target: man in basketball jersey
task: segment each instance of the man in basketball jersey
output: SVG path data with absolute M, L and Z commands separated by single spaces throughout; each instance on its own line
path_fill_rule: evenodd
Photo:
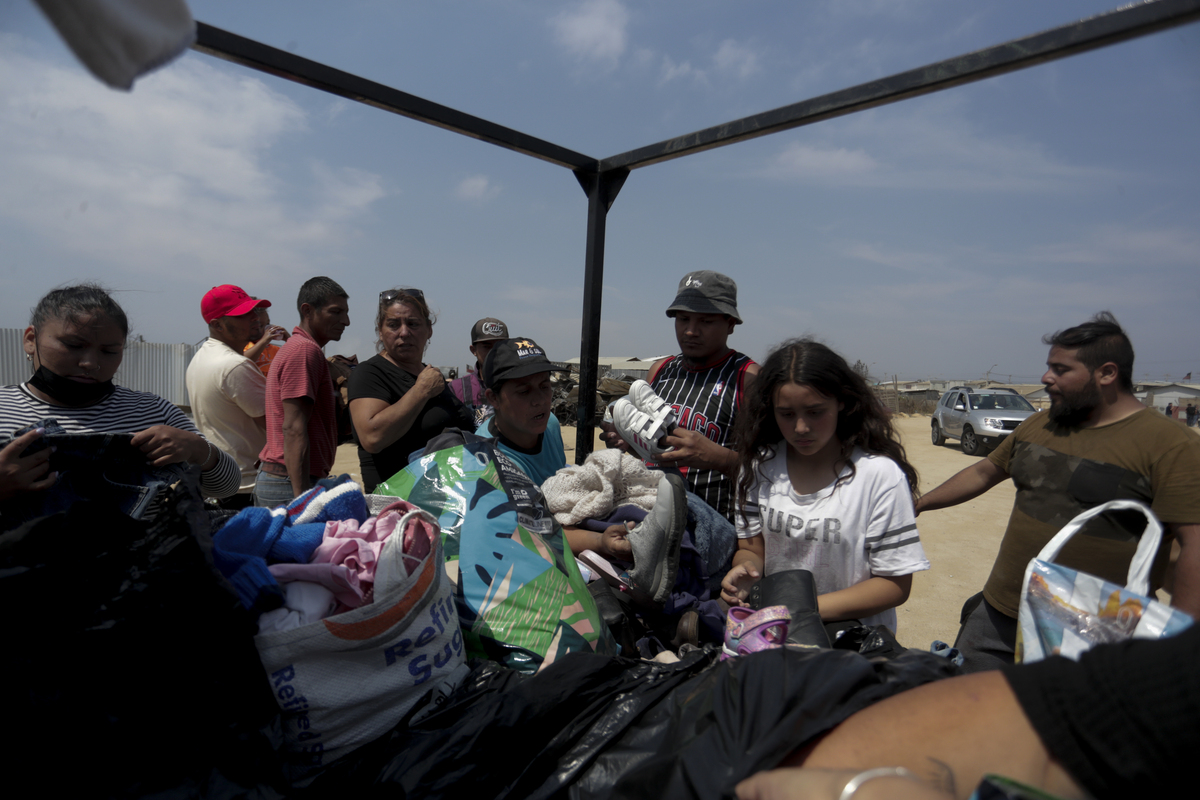
M 734 514 L 734 485 L 730 475 L 736 464 L 736 454 L 730 447 L 734 420 L 748 383 L 758 371 L 758 365 L 747 356 L 728 347 L 727 340 L 736 325 L 742 322 L 737 309 L 737 286 L 728 276 L 712 271 L 694 271 L 682 277 L 675 300 L 665 312 L 674 319 L 676 336 L 681 353 L 654 363 L 646 378 L 656 393 L 672 406 L 680 422 L 661 442 L 674 449 L 660 456 L 657 466 L 679 468 L 686 478 L 690 490 L 731 522 Z M 621 443 L 614 432 L 605 441 L 613 447 Z

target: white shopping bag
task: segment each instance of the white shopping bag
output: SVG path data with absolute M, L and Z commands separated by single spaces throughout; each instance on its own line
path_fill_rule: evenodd
M 1149 597 L 1149 575 L 1162 538 L 1162 525 L 1144 504 L 1131 500 L 1113 500 L 1081 513 L 1060 530 L 1027 566 L 1019 606 L 1016 662 L 1033 662 L 1055 654 L 1075 659 L 1096 644 L 1119 641 L 1129 638 L 1157 638 L 1174 635 L 1192 624 L 1192 617 Z M 1122 587 L 1092 575 L 1052 563 L 1069 539 L 1094 517 L 1112 510 L 1137 510 L 1146 517 L 1146 525 L 1129 568 L 1126 586 Z

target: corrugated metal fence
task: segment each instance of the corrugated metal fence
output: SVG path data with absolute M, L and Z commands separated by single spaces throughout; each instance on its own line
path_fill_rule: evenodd
M 200 346 L 187 344 L 167 344 L 151 343 L 134 340 L 126 345 L 121 366 L 114 379 L 117 384 L 133 389 L 154 393 L 179 406 L 190 406 L 185 383 L 186 367 Z M 31 365 L 26 360 L 22 345 L 23 329 L 0 329 L 0 385 L 13 385 L 27 380 L 31 373 Z

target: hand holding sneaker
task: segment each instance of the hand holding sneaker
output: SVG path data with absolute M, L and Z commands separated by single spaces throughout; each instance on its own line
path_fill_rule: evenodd
M 632 523 L 625 523 L 611 526 L 601 533 L 598 552 L 608 557 L 627 561 L 632 559 L 633 550 L 628 538 Z
M 603 418 L 600 424 L 601 431 L 600 438 L 608 449 L 618 449 L 625 453 L 635 455 L 632 449 L 616 430 L 613 415 L 613 407 L 616 401 L 612 401 L 607 406 Z
M 670 433 L 659 440 L 660 445 L 670 448 L 657 457 L 658 461 L 668 466 L 710 469 L 728 473 L 736 467 L 737 457 L 735 452 L 717 444 L 699 432 L 688 430 L 677 426 Z
M 628 537 L 633 522 L 611 525 L 603 531 L 596 531 L 569 525 L 562 528 L 573 553 L 577 555 L 587 550 L 601 555 L 608 559 L 629 562 L 633 560 L 633 549 Z

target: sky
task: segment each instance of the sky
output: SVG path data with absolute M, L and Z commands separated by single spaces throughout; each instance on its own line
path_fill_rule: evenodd
M 742 318 L 729 344 L 761 361 L 773 345 L 792 336 L 813 335 L 879 377 L 1005 380 L 1035 384 L 1045 367 L 1042 336 L 1110 308 L 1127 329 L 1136 348 L 1135 379 L 1178 379 L 1200 368 L 1200 28 L 1194 24 L 982 82 L 633 171 L 608 215 L 600 355 L 648 357 L 676 352 L 672 323 L 663 313 L 688 270 L 715 269 L 737 280 Z M 231 282 L 274 302 L 273 322 L 294 325 L 296 292 L 305 278 L 328 274 L 350 293 L 351 327 L 326 352 L 372 355 L 377 293 L 398 284 L 422 288 L 438 316 L 426 361 L 462 369 L 469 361 L 469 328 L 479 317 L 495 315 L 560 361 L 579 355 L 587 203 L 573 175 L 564 168 L 192 52 L 140 80 L 129 94 L 107 88 L 81 67 L 31 1 L 0 2 L 0 327 L 23 327 L 37 298 L 54 286 L 95 279 L 111 289 L 147 342 L 197 342 L 206 335 L 198 303 L 211 286 Z M 599 158 L 986 47 L 1116 8 L 1119 0 L 838 0 L 476 1 L 397 3 L 387 0 L 189 0 L 196 19 Z

